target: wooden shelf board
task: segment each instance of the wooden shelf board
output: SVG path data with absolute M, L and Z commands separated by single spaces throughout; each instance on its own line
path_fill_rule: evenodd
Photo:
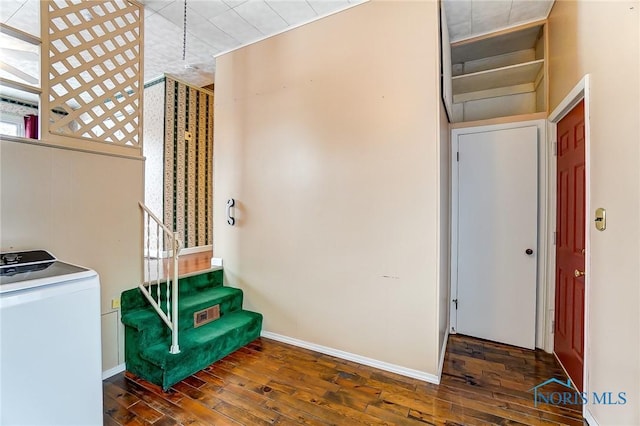
M 504 87 L 514 86 L 529 83 L 535 82 L 538 74 L 544 65 L 544 59 L 538 60 L 490 70 L 458 76 L 452 78 L 452 89 L 454 95 L 471 92 L 476 92 Z
M 455 129 L 471 127 L 484 126 L 516 122 L 544 119 L 548 117 L 546 112 L 535 112 L 537 113 L 524 114 L 511 116 L 499 117 L 488 119 L 472 121 L 465 121 L 453 122 L 449 125 L 451 129 Z
M 456 95 L 452 98 L 454 103 L 461 103 L 475 100 L 519 94 L 534 92 L 536 88 L 533 83 L 525 83 L 518 85 L 498 88 L 474 92 L 468 92 Z
M 479 59 L 528 49 L 535 48 L 542 28 L 545 22 L 541 21 L 536 23 L 527 25 L 517 29 L 512 29 L 451 43 L 451 59 L 452 63 L 457 63 L 466 62 Z
M 494 69 L 541 59 L 536 57 L 534 49 L 528 49 L 485 58 L 483 58 L 463 63 L 453 64 L 452 69 L 452 75 L 457 76 Z

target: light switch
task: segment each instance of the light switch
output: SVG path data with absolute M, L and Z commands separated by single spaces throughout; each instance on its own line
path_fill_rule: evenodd
M 603 208 L 597 208 L 595 214 L 595 225 L 596 229 L 600 231 L 604 231 L 606 228 L 606 210 Z

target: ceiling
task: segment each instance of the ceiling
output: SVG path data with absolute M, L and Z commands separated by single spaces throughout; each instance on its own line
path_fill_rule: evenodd
M 172 74 L 188 82 L 201 86 L 213 83 L 213 75 L 215 67 L 214 55 L 233 49 L 351 6 L 365 0 L 187 0 L 187 38 L 186 61 L 182 61 L 183 28 L 184 20 L 184 0 L 165 0 L 161 1 L 145 0 L 145 82 L 166 72 Z
M 182 32 L 184 20 L 184 0 L 145 1 L 145 81 L 166 72 L 173 74 L 193 84 L 204 85 L 212 83 L 215 66 L 214 55 L 241 46 L 365 1 L 357 0 L 187 0 L 187 62 L 191 68 L 185 69 L 185 62 L 181 61 L 182 49 Z M 456 41 L 529 21 L 547 18 L 554 0 L 443 0 L 451 41 Z
M 450 40 L 453 42 L 502 29 L 526 22 L 543 19 L 547 17 L 555 0 L 443 0 Z
M 244 45 L 355 5 L 367 0 L 187 0 L 187 28 L 186 61 L 182 61 L 184 12 L 184 0 L 143 0 L 145 8 L 145 47 L 144 80 L 149 81 L 166 73 L 172 74 L 192 84 L 203 86 L 213 83 L 215 67 L 215 55 Z M 451 41 L 456 41 L 529 21 L 546 18 L 553 4 L 553 0 L 443 0 Z M 1 0 L 0 17 L 2 22 L 39 36 L 39 26 L 32 24 L 39 21 L 39 0 Z

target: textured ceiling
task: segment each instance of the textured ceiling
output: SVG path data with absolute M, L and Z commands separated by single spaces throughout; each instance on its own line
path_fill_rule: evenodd
M 516 25 L 522 23 L 546 18 L 555 0 L 443 0 L 450 38 L 452 42 Z
M 145 47 L 144 80 L 148 81 L 165 73 L 173 74 L 186 81 L 199 86 L 212 84 L 215 67 L 214 55 L 246 44 L 359 3 L 366 0 L 187 0 L 187 38 L 186 61 L 182 61 L 184 10 L 184 0 L 145 0 Z M 451 42 L 500 29 L 528 21 L 546 18 L 553 4 L 553 0 L 443 0 Z M 33 24 L 39 21 L 39 0 L 0 0 L 0 21 L 39 36 L 39 26 Z
M 182 59 L 182 51 L 184 12 L 184 0 L 157 1 L 145 0 L 145 82 L 166 72 L 172 74 L 190 83 L 200 86 L 212 84 L 215 67 L 214 55 L 252 42 L 361 2 L 364 0 L 187 0 L 187 37 L 186 64 Z
M 0 18 L 3 23 L 7 24 L 33 35 L 40 36 L 40 7 L 39 0 L 0 0 Z
M 187 38 L 186 61 L 182 61 L 184 10 L 184 0 L 143 0 L 145 8 L 145 49 L 144 80 L 149 81 L 168 72 L 190 83 L 201 86 L 213 83 L 215 64 L 214 55 L 241 46 L 365 1 L 361 0 L 187 0 Z M 39 37 L 39 15 L 39 0 L 0 0 L 0 21 Z
M 183 0 L 169 1 L 156 1 L 146 0 L 145 80 L 166 72 L 174 74 L 194 84 L 203 85 L 212 83 L 215 64 L 212 56 L 224 51 L 235 48 L 300 24 L 343 9 L 362 0 L 187 0 L 187 61 L 193 68 L 185 70 L 185 64 L 181 59 L 182 28 L 184 15 L 184 4 Z M 454 41 L 493 31 L 529 21 L 546 18 L 554 0 L 444 0 L 451 41 Z

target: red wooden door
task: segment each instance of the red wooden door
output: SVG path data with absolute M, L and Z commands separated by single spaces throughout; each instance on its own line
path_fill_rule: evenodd
M 583 390 L 584 333 L 585 257 L 585 148 L 584 101 L 582 101 L 559 122 L 557 128 L 557 216 L 556 261 L 555 326 L 554 350 L 558 358 L 579 390 Z

